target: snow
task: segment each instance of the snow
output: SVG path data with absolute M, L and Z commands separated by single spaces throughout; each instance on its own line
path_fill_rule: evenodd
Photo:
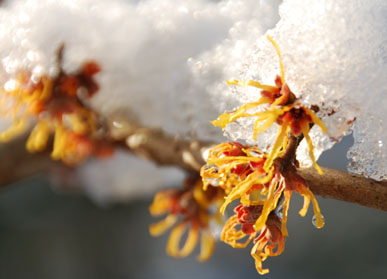
M 377 179 L 387 179 L 387 169 L 385 165 L 387 153 L 387 131 L 383 122 L 385 115 L 387 85 L 385 81 L 387 77 L 387 2 L 374 0 L 350 1 L 307 1 L 297 0 L 295 1 L 285 1 L 280 7 L 280 20 L 274 28 L 267 31 L 277 42 L 283 56 L 287 82 L 294 93 L 301 98 L 305 106 L 318 105 L 321 110 L 320 115 L 329 128 L 329 135 L 323 135 L 317 126 L 312 129 L 312 138 L 316 146 L 315 152 L 317 158 L 325 150 L 331 147 L 335 142 L 353 131 L 355 142 L 348 155 L 351 162 L 348 170 Z M 263 35 L 254 41 L 254 29 L 250 29 L 250 33 L 243 40 L 249 43 L 249 49 L 244 56 L 229 59 L 226 68 L 234 69 L 236 64 L 241 73 L 231 77 L 242 80 L 255 79 L 267 84 L 273 84 L 274 76 L 280 73 L 278 59 L 273 47 Z M 226 134 L 233 139 L 242 139 L 252 142 L 252 131 L 253 119 L 242 120 L 226 129 Z M 243 102 L 254 101 L 260 96 L 256 88 L 233 88 Z M 259 137 L 258 142 L 263 149 L 268 148 L 267 142 L 271 142 L 276 132 L 275 127 L 267 133 Z M 306 143 L 303 143 L 298 153 L 298 157 L 303 166 L 310 166 L 311 162 L 308 158 Z M 213 56 L 224 56 L 224 53 L 217 52 Z
M 266 39 L 266 34 L 270 34 L 278 44 L 283 56 L 287 82 L 292 90 L 307 105 L 317 104 L 321 109 L 321 116 L 328 126 L 331 134 L 323 136 L 317 126 L 312 129 L 312 138 L 316 146 L 316 157 L 342 137 L 354 131 L 355 143 L 348 155 L 352 161 L 349 170 L 378 179 L 386 178 L 387 131 L 384 124 L 386 101 L 383 97 L 387 90 L 386 80 L 387 74 L 387 2 L 382 0 L 335 1 L 331 0 L 306 2 L 301 0 L 285 1 L 256 0 L 192 1 L 165 0 L 127 1 L 79 0 L 65 1 L 43 0 L 8 1 L 0 10 L 0 57 L 2 64 L 0 68 L 0 82 L 5 83 L 21 68 L 29 68 L 37 74 L 54 72 L 55 52 L 61 42 L 65 43 L 64 68 L 69 71 L 76 69 L 83 61 L 92 59 L 101 63 L 102 71 L 97 77 L 101 89 L 90 104 L 105 116 L 123 110 L 146 126 L 161 127 L 170 134 L 220 142 L 225 139 L 220 130 L 208 123 L 226 110 L 230 110 L 259 96 L 259 91 L 253 88 L 226 87 L 225 80 L 235 78 L 242 80 L 253 79 L 273 85 L 275 75 L 279 73 L 278 58 L 272 46 Z M 229 125 L 224 133 L 228 138 L 252 141 L 252 119 L 245 119 Z M 276 135 L 276 126 L 259 136 L 260 148 L 270 149 L 270 142 Z M 304 166 L 310 165 L 306 146 L 300 147 L 299 156 Z M 125 165 L 128 172 L 136 173 L 138 163 L 132 157 Z M 92 163 L 85 172 L 93 173 L 89 168 L 104 168 L 102 164 Z M 111 161 L 112 166 L 122 164 L 121 159 Z M 123 185 L 134 178 L 121 178 Z

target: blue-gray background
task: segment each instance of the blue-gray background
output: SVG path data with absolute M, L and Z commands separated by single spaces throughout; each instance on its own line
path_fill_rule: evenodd
M 304 219 L 297 215 L 303 201 L 294 194 L 288 225 L 290 235 L 286 242 L 285 252 L 281 256 L 269 259 L 263 264 L 272 271 L 266 276 L 259 276 L 256 272 L 253 259 L 249 255 L 250 249 L 233 249 L 219 242 L 212 258 L 207 263 L 197 263 L 194 255 L 186 259 L 174 259 L 165 255 L 166 235 L 159 238 L 152 238 L 148 233 L 148 225 L 154 221 L 150 216 L 147 209 L 152 199 L 134 201 L 102 208 L 81 195 L 56 193 L 45 178 L 36 176 L 17 184 L 0 193 L 0 278 L 79 279 L 91 278 L 95 279 L 136 278 L 263 278 L 387 278 L 387 213 L 351 204 L 328 199 L 318 198 L 326 220 L 326 227 L 320 231 L 313 227 L 311 221 L 312 215 L 311 211 Z M 344 170 L 346 165 L 345 152 L 352 143 L 351 137 L 347 137 L 342 143 L 325 153 L 319 161 L 321 165 Z

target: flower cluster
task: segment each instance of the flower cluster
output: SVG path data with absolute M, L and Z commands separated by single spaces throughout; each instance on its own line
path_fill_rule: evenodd
M 278 155 L 289 132 L 295 136 L 303 135 L 307 141 L 309 149 L 309 153 L 314 165 L 320 174 L 322 174 L 321 168 L 317 165 L 313 151 L 314 147 L 310 138 L 309 133 L 311 125 L 315 124 L 319 126 L 325 134 L 328 131 L 325 125 L 315 114 L 313 110 L 305 107 L 300 103 L 295 95 L 291 91 L 285 81 L 285 74 L 280 52 L 278 46 L 270 36 L 266 36 L 272 43 L 279 56 L 281 75 L 275 78 L 275 86 L 261 84 L 258 81 L 250 80 L 246 82 L 235 80 L 228 81 L 228 85 L 249 86 L 253 86 L 262 89 L 261 96 L 257 102 L 249 103 L 242 106 L 233 112 L 227 112 L 220 115 L 218 119 L 211 122 L 216 126 L 223 128 L 229 123 L 234 121 L 242 117 L 256 117 L 254 129 L 254 139 L 257 140 L 258 133 L 262 132 L 269 128 L 272 124 L 277 123 L 279 126 L 278 134 L 264 167 L 266 171 L 270 168 L 274 160 Z M 249 113 L 246 111 L 267 103 L 269 106 L 262 111 L 254 113 Z
M 219 213 L 219 207 L 224 195 L 223 191 L 219 188 L 209 186 L 206 192 L 203 189 L 203 185 L 200 178 L 196 177 L 186 179 L 183 189 L 170 189 L 161 191 L 157 193 L 150 207 L 150 213 L 154 216 L 158 216 L 167 214 L 166 218 L 156 223 L 151 225 L 149 229 L 152 236 L 159 236 L 176 224 L 181 216 L 180 222 L 172 229 L 169 237 L 166 250 L 168 254 L 174 257 L 179 258 L 185 257 L 191 254 L 199 240 L 199 233 L 201 236 L 200 253 L 197 259 L 200 261 L 204 261 L 211 257 L 215 246 L 215 240 L 210 230 L 210 224 L 211 220 L 221 223 L 221 216 Z M 180 241 L 187 230 L 188 233 L 184 246 L 180 248 Z
M 86 106 L 84 102 L 95 94 L 99 88 L 93 77 L 100 71 L 100 67 L 95 61 L 88 61 L 77 72 L 69 74 L 62 71 L 54 78 L 46 75 L 38 76 L 26 70 L 19 71 L 17 77 L 6 82 L 3 89 L 0 89 L 0 114 L 12 119 L 13 124 L 6 130 L 0 133 L 0 142 L 6 142 L 25 132 L 29 127 L 29 120 L 34 119 L 36 124 L 32 130 L 26 144 L 27 150 L 32 153 L 44 150 L 53 135 L 53 149 L 50 156 L 55 160 L 60 160 L 69 165 L 74 165 L 83 161 L 91 155 L 102 156 L 109 156 L 113 151 L 112 147 L 103 139 L 103 133 L 98 115 Z
M 270 214 L 265 224 L 262 228 L 260 234 L 255 230 L 254 225 L 257 219 L 262 214 L 262 206 L 258 205 L 253 206 L 239 205 L 234 210 L 236 214 L 229 219 L 225 225 L 221 235 L 221 240 L 235 248 L 245 248 L 254 238 L 254 245 L 251 251 L 251 255 L 255 260 L 255 264 L 257 271 L 261 274 L 266 274 L 270 270 L 262 268 L 262 262 L 269 256 L 276 256 L 282 253 L 284 249 L 284 236 L 281 230 L 281 218 L 274 213 Z M 237 242 L 247 237 L 246 242 Z
M 321 169 L 317 164 L 313 154 L 313 145 L 309 136 L 309 129 L 315 124 L 319 126 L 323 132 L 327 132 L 326 126 L 315 114 L 316 108 L 309 109 L 303 106 L 285 83 L 285 75 L 280 53 L 277 44 L 268 36 L 276 50 L 280 60 L 281 76 L 277 76 L 275 80 L 275 86 L 264 85 L 252 80 L 245 82 L 234 80 L 227 83 L 243 86 L 250 85 L 262 89 L 260 98 L 257 102 L 245 104 L 234 111 L 221 114 L 218 119 L 212 122 L 216 126 L 224 128 L 227 124 L 243 117 L 256 117 L 254 128 L 254 138 L 275 123 L 280 127 L 270 153 L 261 152 L 257 147 L 233 142 L 223 143 L 211 149 L 208 154 L 207 163 L 201 170 L 204 188 L 215 186 L 224 189 L 226 196 L 220 210 L 221 214 L 232 201 L 239 199 L 240 205 L 235 208 L 235 214 L 228 220 L 223 229 L 221 240 L 236 248 L 246 247 L 250 241 L 254 239 L 254 245 L 251 251 L 251 255 L 255 260 L 256 269 L 261 274 L 267 273 L 268 269 L 262 269 L 262 262 L 269 256 L 275 256 L 281 254 L 284 249 L 284 238 L 288 236 L 287 225 L 287 217 L 290 200 L 292 193 L 296 192 L 304 197 L 304 204 L 299 213 L 302 217 L 306 215 L 310 202 L 312 202 L 314 211 L 313 222 L 317 228 L 322 228 L 324 224 L 324 219 L 316 199 L 308 187 L 306 182 L 297 172 L 298 162 L 295 157 L 297 146 L 303 138 L 307 141 L 311 158 L 317 171 L 322 174 Z M 250 113 L 246 111 L 265 104 L 264 110 L 254 113 Z M 247 237 L 246 242 L 241 241 Z

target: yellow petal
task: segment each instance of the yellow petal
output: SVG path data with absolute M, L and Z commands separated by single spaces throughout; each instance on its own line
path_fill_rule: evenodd
M 280 151 L 286 137 L 289 129 L 289 125 L 287 123 L 283 123 L 279 128 L 278 134 L 277 135 L 276 140 L 269 155 L 264 164 L 263 169 L 266 171 L 268 171 L 271 167 L 275 158 L 277 157 Z
M 46 122 L 42 121 L 40 121 L 34 128 L 31 133 L 26 143 L 26 147 L 29 152 L 36 152 L 41 151 L 46 147 L 47 143 L 50 133 L 49 128 Z
M 317 163 L 313 152 L 314 148 L 313 144 L 309 135 L 309 124 L 307 124 L 301 126 L 302 132 L 307 142 L 309 151 L 309 154 L 314 166 L 320 175 L 324 174 L 323 173 L 323 172 Z
M 282 56 L 279 50 L 279 48 L 277 44 L 271 37 L 272 36 L 267 35 L 267 39 L 271 42 L 275 49 L 279 58 L 279 61 L 281 73 L 281 80 L 282 84 L 285 84 L 285 73 L 283 64 L 282 60 Z
M 258 256 L 257 253 L 259 242 L 257 242 L 253 247 L 251 251 L 251 256 L 254 258 L 255 262 L 255 266 L 258 273 L 262 275 L 269 273 L 269 269 L 263 269 L 262 266 L 262 262 L 265 260 L 261 258 L 259 254 Z
M 53 84 L 54 84 L 53 80 L 47 77 L 43 77 L 42 79 L 43 83 L 43 90 L 40 96 L 40 99 L 44 101 L 50 98 L 52 94 Z
M 281 232 L 283 236 L 284 237 L 288 236 L 287 223 L 288 211 L 290 203 L 290 199 L 292 194 L 292 192 L 285 189 L 284 192 L 285 199 L 283 205 L 282 221 L 281 228 Z
M 282 190 L 278 190 L 276 194 L 275 193 L 275 189 L 276 191 L 278 185 L 283 183 L 273 180 L 270 184 L 268 194 L 265 201 L 260 217 L 257 220 L 254 227 L 255 231 L 260 231 L 263 227 L 264 226 L 271 211 L 273 211 L 276 207 L 280 196 L 284 188 L 281 184 L 280 186 Z
M 305 112 L 310 116 L 313 122 L 314 123 L 319 126 L 324 133 L 328 133 L 328 130 L 325 124 L 312 110 L 304 108 Z
M 176 222 L 178 218 L 176 215 L 172 214 L 170 214 L 164 219 L 157 223 L 151 225 L 150 224 L 149 231 L 151 235 L 156 237 L 161 235 L 167 230 L 173 226 Z
M 274 90 L 278 90 L 278 88 L 274 86 L 266 85 L 260 83 L 260 82 L 252 80 L 244 81 L 239 81 L 235 79 L 233 80 L 229 80 L 227 81 L 227 85 L 236 85 L 244 87 L 247 86 L 253 86 L 270 92 Z
M 66 131 L 63 126 L 58 126 L 55 131 L 54 142 L 53 146 L 53 150 L 51 154 L 52 159 L 57 160 L 58 160 L 64 157 L 67 142 L 67 138 Z
M 203 231 L 202 230 L 201 235 L 200 254 L 198 255 L 197 260 L 203 262 L 203 261 L 207 261 L 212 255 L 215 248 L 215 246 L 216 242 L 211 233 L 212 232 L 207 231 Z
M 319 229 L 324 227 L 325 223 L 323 215 L 321 213 L 318 203 L 317 199 L 315 197 L 308 187 L 304 186 L 299 187 L 302 194 L 309 196 L 312 202 L 313 206 L 315 222 L 314 221 L 315 227 Z
M 261 98 L 256 102 L 248 103 L 243 105 L 233 112 L 227 112 L 220 115 L 217 120 L 211 121 L 212 124 L 217 127 L 225 128 L 227 124 L 228 124 L 242 117 L 248 117 L 252 115 L 245 113 L 248 110 L 256 107 L 260 105 L 268 102 L 268 98 Z
M 253 185 L 258 184 L 264 184 L 268 182 L 272 179 L 273 175 L 273 172 L 270 172 L 265 175 L 261 175 L 263 174 L 257 172 L 253 172 L 243 181 L 234 187 L 230 193 L 229 193 L 225 199 L 225 200 L 220 209 L 220 211 L 223 215 L 228 204 L 232 202 L 234 200 L 238 198 L 243 196 L 246 192 L 250 190 Z
M 185 257 L 192 253 L 198 241 L 198 227 L 192 226 L 189 230 L 188 235 L 186 241 L 181 249 L 179 249 L 180 241 L 188 226 L 186 222 L 181 223 L 173 229 L 169 237 L 167 245 L 167 253 L 172 256 L 178 258 Z
M 25 120 L 27 119 L 21 118 L 17 120 L 9 127 L 9 128 L 4 131 L 0 133 L 0 143 L 7 142 L 20 135 L 27 130 L 28 126 L 28 121 Z
M 171 197 L 170 199 L 171 192 L 167 190 L 165 190 L 157 193 L 154 198 L 152 203 L 149 208 L 149 210 L 152 216 L 157 216 L 165 214 L 169 209 L 171 205 Z
M 308 210 L 310 202 L 310 197 L 307 195 L 303 195 L 304 199 L 303 207 L 302 208 L 299 212 L 300 216 L 304 217 L 306 214 Z

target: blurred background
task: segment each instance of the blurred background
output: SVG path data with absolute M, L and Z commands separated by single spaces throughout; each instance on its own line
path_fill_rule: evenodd
M 148 227 L 154 220 L 147 211 L 152 199 L 151 195 L 140 199 L 106 205 L 98 205 L 80 193 L 67 193 L 59 190 L 45 177 L 37 175 L 11 185 L 0 192 L 0 278 L 38 278 L 42 279 L 81 278 L 241 278 L 385 278 L 387 271 L 387 222 L 386 213 L 353 204 L 317 197 L 326 220 L 326 225 L 321 231 L 314 228 L 311 221 L 312 217 L 311 211 L 304 219 L 297 215 L 302 205 L 301 199 L 296 195 L 292 198 L 288 223 L 289 235 L 284 253 L 280 256 L 268 259 L 263 266 L 271 269 L 267 276 L 259 276 L 255 269 L 253 260 L 250 255 L 250 249 L 234 249 L 222 243 L 218 243 L 214 255 L 208 262 L 200 263 L 195 260 L 198 251 L 186 259 L 174 259 L 166 255 L 165 250 L 168 233 L 158 238 L 151 237 L 148 232 Z M 342 142 L 323 154 L 318 162 L 323 166 L 344 170 L 347 164 L 345 155 L 353 140 L 349 135 Z M 166 189 L 174 185 L 165 185 Z

